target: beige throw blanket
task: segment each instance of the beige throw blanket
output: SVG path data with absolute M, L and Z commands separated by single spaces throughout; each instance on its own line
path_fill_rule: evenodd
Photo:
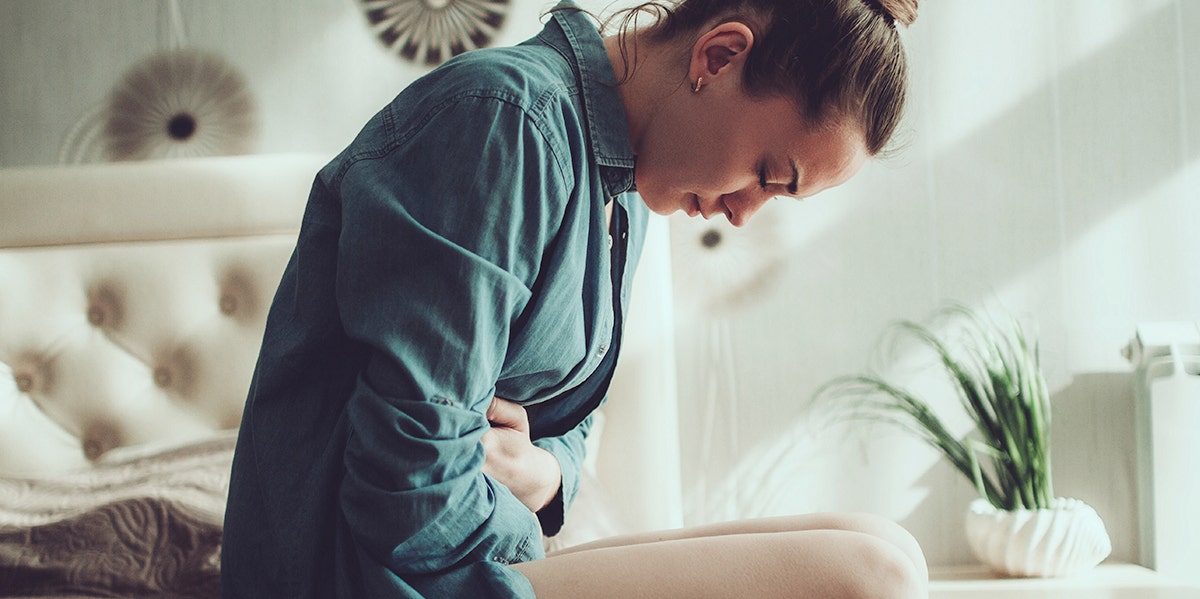
M 221 526 L 229 480 L 229 472 L 236 435 L 225 432 L 217 437 L 180 447 L 110 454 L 86 471 L 46 478 L 0 478 L 0 596 L 13 597 L 218 597 Z

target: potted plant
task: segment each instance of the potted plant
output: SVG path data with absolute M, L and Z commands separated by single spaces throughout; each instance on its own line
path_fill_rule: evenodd
M 893 331 L 930 349 L 955 390 L 961 407 L 974 423 L 974 431 L 964 439 L 953 435 L 927 400 L 875 373 L 842 376 L 822 385 L 817 396 L 850 399 L 843 404 L 851 418 L 883 421 L 914 433 L 937 450 L 975 487 L 979 497 L 971 502 L 966 519 L 966 533 L 971 548 L 979 559 L 999 574 L 1011 576 L 1064 576 L 1094 567 L 1111 552 L 1111 543 L 1097 512 L 1080 500 L 1055 497 L 1051 485 L 1049 392 L 1041 369 L 1037 342 L 1011 317 L 955 304 L 939 310 L 937 321 L 946 325 L 937 329 L 910 321 L 897 322 Z

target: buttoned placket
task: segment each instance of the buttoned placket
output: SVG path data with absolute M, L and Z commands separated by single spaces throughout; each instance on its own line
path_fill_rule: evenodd
M 617 231 L 617 236 L 620 240 L 619 244 L 615 243 L 612 227 L 609 228 L 608 237 L 611 258 L 610 263 L 614 269 L 611 275 L 613 283 L 613 311 L 618 317 L 614 322 L 614 327 L 619 327 L 623 310 L 623 300 L 627 285 L 625 278 L 628 232 L 628 216 L 615 196 L 609 199 L 613 206 L 613 221 L 616 225 Z M 602 343 L 598 349 L 598 356 L 603 357 L 609 348 L 609 343 Z

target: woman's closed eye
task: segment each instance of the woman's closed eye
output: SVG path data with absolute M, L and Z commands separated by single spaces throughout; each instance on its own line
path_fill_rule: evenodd
M 760 189 L 765 192 L 770 192 L 774 189 L 775 197 L 795 197 L 797 185 L 793 182 L 786 183 L 780 182 L 771 182 L 771 176 L 765 168 L 760 168 L 758 175 Z
M 780 185 L 773 182 L 774 177 L 774 173 L 772 173 L 766 160 L 758 165 L 758 180 L 761 191 L 767 191 L 771 188 Z
M 779 195 L 786 195 L 794 197 L 797 195 L 799 186 L 799 170 L 794 160 L 791 160 L 791 176 L 790 180 L 784 181 L 776 180 L 775 174 L 770 167 L 769 161 L 760 162 L 757 168 L 758 183 L 762 191 L 768 191 L 773 187 Z

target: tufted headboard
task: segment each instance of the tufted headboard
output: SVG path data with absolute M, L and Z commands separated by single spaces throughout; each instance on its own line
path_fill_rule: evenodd
M 0 169 L 0 475 L 45 477 L 95 468 L 116 453 L 182 446 L 229 433 L 238 426 L 270 302 L 292 248 L 312 180 L 327 156 L 288 154 L 75 166 Z M 665 220 L 655 219 L 639 270 L 622 358 L 610 395 L 595 473 L 628 529 L 646 529 L 679 525 L 680 511 L 670 274 Z

